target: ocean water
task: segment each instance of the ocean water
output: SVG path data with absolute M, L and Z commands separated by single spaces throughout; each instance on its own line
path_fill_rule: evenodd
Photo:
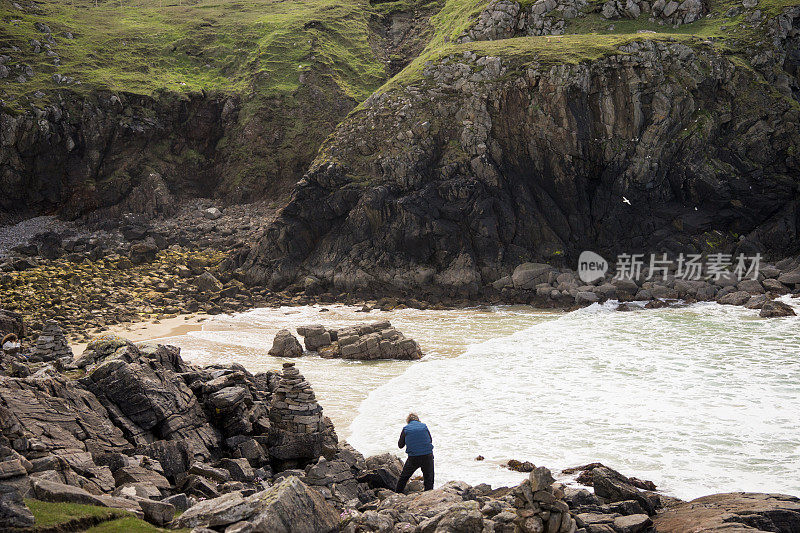
M 334 326 L 386 319 L 420 342 L 426 357 L 416 362 L 385 361 L 364 363 L 306 357 L 294 360 L 315 389 L 326 414 L 332 418 L 339 434 L 366 455 L 385 452 L 400 453 L 395 444 L 408 411 L 416 411 L 431 430 L 435 446 L 437 484 L 454 479 L 497 486 L 516 484 L 525 476 L 500 466 L 509 459 L 527 460 L 555 471 L 597 460 L 630 475 L 654 481 L 665 492 L 688 500 L 708 493 L 747 490 L 800 495 L 800 318 L 761 320 L 755 311 L 709 303 L 667 309 L 617 312 L 611 302 L 568 313 L 554 313 L 511 307 L 442 311 L 403 310 L 392 312 L 355 313 L 355 309 L 335 305 L 322 313 L 319 307 L 264 309 L 211 319 L 202 331 L 163 340 L 181 346 L 186 359 L 202 364 L 237 361 L 253 371 L 278 369 L 283 360 L 266 355 L 276 330 L 314 322 Z

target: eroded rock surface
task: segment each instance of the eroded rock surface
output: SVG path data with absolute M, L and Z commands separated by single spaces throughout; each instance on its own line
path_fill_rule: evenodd
M 329 329 L 321 325 L 301 326 L 297 328 L 298 333 L 303 337 L 307 350 L 319 352 L 322 357 L 364 360 L 385 359 L 418 359 L 422 357 L 422 352 L 419 345 L 415 340 L 407 338 L 387 321 L 380 321 L 373 323 L 334 329 Z
M 660 533 L 682 533 L 688 531 L 700 533 L 719 531 L 742 533 L 759 531 L 790 532 L 800 530 L 800 499 L 791 496 L 776 494 L 739 493 L 728 493 L 706 496 L 668 508 L 659 514 L 655 521 L 656 530 Z
M 578 64 L 518 63 L 512 58 L 464 51 L 428 63 L 418 78 L 371 97 L 336 129 L 303 180 L 296 187 L 291 202 L 242 261 L 247 280 L 280 289 L 311 274 L 333 291 L 379 290 L 474 297 L 508 275 L 521 263 L 574 264 L 580 251 L 591 248 L 608 257 L 637 250 L 680 252 L 706 246 L 697 237 L 710 227 L 744 236 L 725 245 L 733 252 L 771 251 L 782 256 L 797 244 L 793 223 L 795 195 L 792 188 L 783 186 L 800 174 L 800 164 L 789 148 L 800 143 L 800 116 L 790 96 L 775 98 L 758 89 L 759 75 L 739 66 L 704 43 L 688 44 L 650 39 L 630 42 L 608 57 Z M 777 52 L 763 59 L 765 72 L 783 59 Z M 796 18 L 789 18 L 789 28 L 775 36 L 790 42 Z M 722 165 L 732 172 L 723 180 L 713 169 Z

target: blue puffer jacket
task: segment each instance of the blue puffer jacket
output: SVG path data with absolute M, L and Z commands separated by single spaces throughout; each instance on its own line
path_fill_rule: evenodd
M 410 457 L 426 455 L 432 453 L 433 449 L 432 439 L 429 431 L 426 425 L 418 421 L 412 421 L 404 427 L 398 443 L 399 447 L 406 446 L 406 452 Z

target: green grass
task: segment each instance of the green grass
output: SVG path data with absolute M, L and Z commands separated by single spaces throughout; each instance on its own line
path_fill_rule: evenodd
M 60 527 L 77 528 L 82 531 L 94 533 L 157 533 L 169 531 L 185 532 L 189 530 L 168 530 L 156 527 L 122 510 L 83 504 L 45 502 L 32 499 L 24 500 L 35 517 L 35 524 L 31 531 Z M 81 521 L 79 525 L 77 521 Z
M 16 44 L 22 51 L 12 53 L 14 62 L 24 62 L 34 67 L 35 77 L 27 83 L 0 82 L 5 92 L 27 92 L 57 88 L 51 77 L 56 72 L 76 78 L 87 87 L 146 94 L 167 90 L 179 93 L 204 91 L 253 92 L 270 96 L 290 93 L 298 89 L 300 74 L 307 69 L 322 69 L 332 77 L 345 93 L 361 101 L 385 79 L 384 67 L 370 48 L 369 20 L 373 13 L 367 0 L 183 0 L 179 6 L 178 0 L 101 0 L 96 7 L 94 0 L 52 0 L 38 4 L 39 13 L 15 10 L 10 0 L 0 0 L 0 50 Z M 34 54 L 28 43 L 33 38 L 43 41 L 43 35 L 32 26 L 37 21 L 49 24 L 56 42 L 54 48 L 63 64 L 57 68 L 43 53 Z M 76 37 L 70 40 L 62 36 L 67 30 Z
M 96 518 L 100 520 L 107 520 L 124 516 L 124 512 L 117 509 L 113 509 L 89 505 L 69 503 L 58 503 L 46 502 L 30 499 L 24 500 L 35 517 L 35 526 L 42 528 L 55 526 L 69 521 L 73 519 L 90 518 Z
M 36 75 L 28 82 L 0 81 L 0 95 L 11 98 L 59 88 L 51 77 L 55 73 L 72 76 L 84 84 L 74 90 L 106 89 L 150 95 L 165 90 L 179 93 L 211 91 L 278 96 L 295 94 L 304 73 L 313 70 L 331 77 L 343 93 L 360 102 L 386 81 L 386 68 L 373 48 L 377 40 L 372 24 L 381 16 L 401 11 L 438 10 L 429 20 L 433 30 L 422 54 L 393 84 L 411 79 L 424 63 L 467 48 L 478 53 L 535 55 L 548 62 L 594 59 L 636 35 L 638 39 L 686 36 L 713 40 L 716 46 L 738 52 L 763 36 L 763 29 L 744 24 L 744 14 L 732 19 L 722 16 L 727 9 L 741 3 L 734 0 L 711 0 L 712 16 L 677 28 L 648 22 L 646 13 L 635 20 L 605 20 L 597 11 L 567 22 L 566 33 L 582 36 L 548 40 L 544 37 L 453 46 L 453 42 L 472 26 L 488 0 L 399 0 L 372 4 L 367 0 L 98 0 L 55 0 L 37 4 L 38 13 L 16 10 L 10 0 L 0 0 L 0 50 L 16 44 L 22 50 L 13 53 L 12 63 L 32 64 Z M 38 20 L 51 26 L 62 65 L 57 67 L 42 53 L 34 54 L 27 42 L 44 37 L 32 24 Z M 800 0 L 761 0 L 758 9 L 771 16 Z M 657 36 L 636 34 L 641 30 L 657 31 Z M 66 30 L 74 34 L 72 41 L 62 36 Z
M 620 46 L 635 40 L 676 40 L 692 46 L 712 46 L 722 53 L 735 55 L 739 65 L 748 65 L 742 56 L 747 49 L 757 45 L 764 38 L 765 32 L 763 27 L 746 23 L 745 19 L 750 9 L 735 17 L 725 17 L 724 13 L 732 7 L 742 5 L 737 0 L 709 0 L 710 16 L 676 28 L 670 25 L 649 22 L 649 14 L 643 14 L 637 19 L 607 20 L 589 4 L 582 16 L 566 21 L 565 36 L 518 37 L 510 39 L 454 44 L 475 22 L 477 16 L 488 3 L 484 0 L 447 0 L 440 12 L 431 19 L 435 34 L 421 55 L 400 73 L 381 87 L 382 92 L 397 86 L 419 82 L 424 65 L 430 61 L 435 62 L 452 55 L 456 57 L 468 49 L 479 56 L 489 55 L 498 56 L 522 66 L 535 62 L 543 66 L 563 63 L 572 64 L 584 61 L 592 61 L 618 52 Z M 758 7 L 766 16 L 775 16 L 788 6 L 800 5 L 800 0 L 760 0 Z M 533 1 L 520 1 L 523 8 Z

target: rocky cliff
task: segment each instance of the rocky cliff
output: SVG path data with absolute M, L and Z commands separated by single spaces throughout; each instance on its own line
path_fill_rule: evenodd
M 4 2 L 0 9 L 0 223 L 29 215 L 56 212 L 72 219 L 99 210 L 95 218 L 129 211 L 151 213 L 149 175 L 162 175 L 164 188 L 178 199 L 194 196 L 217 196 L 233 202 L 283 198 L 305 172 L 324 139 L 354 107 L 421 50 L 432 8 L 412 3 L 373 8 L 362 0 L 333 3 L 279 2 L 267 8 L 259 3 L 241 4 L 232 0 L 166 3 L 156 0 L 137 2 Z
M 466 42 L 431 49 L 360 106 L 329 137 L 289 203 L 261 241 L 241 262 L 248 280 L 281 288 L 310 273 L 339 290 L 382 289 L 474 295 L 524 261 L 573 264 L 581 250 L 590 249 L 612 256 L 624 252 L 759 252 L 784 256 L 797 249 L 800 118 L 798 63 L 800 8 L 781 8 L 772 17 L 765 11 L 712 4 L 707 19 L 685 25 L 687 33 L 663 34 L 650 29 L 619 33 L 504 38 L 507 33 L 518 34 L 525 17 L 512 19 L 511 32 L 487 32 L 485 20 L 504 20 L 507 9 L 479 17 L 472 28 L 451 34 Z M 618 15 L 583 13 L 571 23 L 606 25 Z M 652 28 L 665 23 L 643 2 L 640 22 L 648 9 Z M 736 27 L 727 38 L 711 32 Z M 480 33 L 485 40 L 468 42 Z M 557 9 L 551 16 L 565 18 Z

